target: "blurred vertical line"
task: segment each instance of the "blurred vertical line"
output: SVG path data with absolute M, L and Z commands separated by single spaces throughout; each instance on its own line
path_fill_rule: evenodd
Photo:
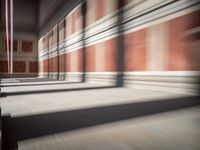
M 1 110 L 1 106 L 0 108 L 0 150 L 2 150 L 2 116 L 1 113 L 2 115 Z M 2 37 L 2 1 L 0 1 L 0 34 Z M 0 77 L 0 98 L 1 96 L 1 76 Z M 1 49 L 1 44 L 0 47 Z M 0 60 L 1 62 L 1 57 Z M 1 37 L 0 39 L 1 41 Z M 1 74 L 1 71 L 0 73 Z
M 86 48 L 85 44 L 86 46 L 85 39 L 85 32 L 86 22 L 87 6 L 87 2 L 86 0 L 82 0 L 82 6 L 81 10 L 82 16 L 82 82 L 84 83 L 86 80 L 86 66 L 87 68 L 86 60 L 86 56 L 87 58 L 86 53 Z
M 40 11 L 39 7 L 40 5 L 39 0 L 37 0 L 37 4 L 35 8 L 35 19 L 36 17 L 35 21 L 36 19 L 35 28 L 35 33 L 37 44 L 38 44 L 39 40 L 40 40 L 39 35 L 39 15 Z M 40 73 L 39 69 L 40 71 L 39 67 L 40 69 L 39 65 L 40 67 L 39 62 L 39 49 L 38 45 L 37 46 L 37 63 L 38 61 L 37 66 L 38 66 L 37 69 L 38 67 L 37 72 L 38 77 Z
M 14 33 L 13 28 L 13 0 L 10 0 L 10 73 L 12 76 L 13 72 L 13 31 Z
M 8 4 L 9 6 L 8 2 L 9 4 L 8 0 L 5 0 L 5 21 L 6 35 L 6 45 L 7 57 L 7 61 L 8 75 L 10 72 L 10 55 L 9 50 L 10 52 L 9 41 L 9 23 L 8 16 L 9 18 L 8 14 L 9 16 L 8 11 Z
M 59 29 L 60 31 L 59 26 L 59 22 L 57 25 L 57 80 L 59 80 L 60 76 L 60 58 L 59 45 L 59 39 L 60 41 L 59 36 Z
M 64 53 L 63 52 L 64 56 L 64 63 L 63 61 L 64 65 L 63 63 L 64 67 L 64 78 L 62 79 L 66 80 L 66 75 L 67 67 L 66 69 L 67 65 L 66 62 L 67 64 L 66 60 L 67 61 L 66 57 L 65 48 L 66 45 L 65 45 L 63 46 L 64 50 L 63 49 Z M 64 39 L 66 39 L 67 35 L 66 36 L 67 32 L 65 31 L 67 31 L 66 27 L 67 29 L 66 23 L 66 19 L 64 19 L 64 26 L 63 24 L 64 28 Z M 64 45 L 66 43 L 65 41 Z
M 123 75 L 124 77 L 124 53 L 125 49 L 124 40 L 124 27 L 123 23 L 124 19 L 124 10 L 123 8 L 125 4 L 125 0 L 118 0 L 117 2 L 118 4 L 117 3 L 118 14 L 117 12 L 118 17 L 117 22 L 117 26 L 118 34 L 117 41 L 116 45 L 117 45 L 116 67 L 117 74 L 116 77 L 116 86 L 118 87 L 122 87 L 124 84 Z
M 2 33 L 2 1 L 0 1 L 0 33 Z
M 50 78 L 49 69 L 50 71 L 49 58 L 49 33 L 47 33 L 46 37 L 45 37 L 47 41 L 47 45 L 46 43 L 47 49 L 47 68 L 48 74 L 48 78 Z
M 0 1 L 0 34 L 2 37 L 2 17 L 1 14 L 2 16 L 2 11 L 1 7 L 2 5 L 2 1 Z M 1 96 L 1 76 L 0 77 L 0 98 Z M 0 47 L 1 49 L 1 44 Z M 0 60 L 1 62 L 1 57 Z M 0 39 L 1 41 L 1 37 Z M 1 74 L 1 70 L 0 73 Z M 0 41 L 0 43 L 1 43 L 1 42 Z M 0 146 L 1 146 L 1 145 L 0 144 Z

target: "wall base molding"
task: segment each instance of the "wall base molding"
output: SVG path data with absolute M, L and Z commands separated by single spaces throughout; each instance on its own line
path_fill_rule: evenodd
M 161 91 L 177 92 L 180 93 L 195 94 L 199 86 L 198 84 L 197 84 L 200 79 L 200 72 L 198 71 L 148 71 L 144 72 L 125 72 L 123 73 L 124 85 L 126 87 L 136 88 Z M 106 84 L 111 85 L 115 85 L 116 83 L 117 72 L 87 72 L 85 75 L 86 82 L 91 83 Z M 82 73 L 78 72 L 71 72 L 69 73 L 59 73 L 60 77 L 57 79 L 60 79 L 68 81 L 72 81 L 81 82 L 82 80 Z M 50 75 L 49 78 L 56 79 L 58 74 L 53 72 L 51 77 Z M 48 77 L 47 73 L 41 74 L 43 73 L 40 73 L 39 77 Z

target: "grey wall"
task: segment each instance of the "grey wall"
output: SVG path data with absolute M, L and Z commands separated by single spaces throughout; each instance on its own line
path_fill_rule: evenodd
M 58 4 L 59 3 L 63 0 L 40 0 L 39 3 L 39 11 L 38 9 L 39 13 L 39 24 L 40 26 L 44 23 L 48 16 L 49 15 L 51 14 Z
M 82 1 L 80 0 L 40 0 L 39 3 L 39 21 L 38 28 L 39 28 L 38 32 L 39 38 L 45 34 L 57 23 L 63 18 L 76 6 Z
M 63 18 L 75 7 L 83 0 L 13 0 L 14 2 L 14 32 L 17 33 L 27 33 L 31 34 L 38 35 L 38 38 L 45 34 L 56 24 Z M 1 0 L 2 6 L 2 14 L 1 12 L 2 20 L 2 27 L 4 30 L 5 26 L 5 3 L 4 5 L 5 0 Z
M 37 19 L 38 13 L 38 0 L 13 0 L 14 6 L 13 4 L 14 10 L 14 20 L 13 18 L 14 24 L 14 32 L 17 33 L 29 33 L 36 34 L 37 30 L 38 18 Z M 5 1 L 3 0 L 2 3 L 2 22 L 3 30 L 5 27 Z

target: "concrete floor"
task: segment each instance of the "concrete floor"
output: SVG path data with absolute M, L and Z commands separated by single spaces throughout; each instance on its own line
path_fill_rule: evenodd
M 7 97 L 1 98 L 1 109 L 3 117 L 3 142 L 7 149 L 32 150 L 169 150 L 199 150 L 200 146 L 199 142 L 200 136 L 200 121 L 199 98 L 193 95 L 186 95 L 174 92 L 159 92 L 152 90 L 147 90 L 128 88 L 117 88 L 110 85 L 103 85 L 84 83 L 39 79 L 17 79 L 12 81 L 7 79 L 2 81 L 2 92 L 6 92 Z

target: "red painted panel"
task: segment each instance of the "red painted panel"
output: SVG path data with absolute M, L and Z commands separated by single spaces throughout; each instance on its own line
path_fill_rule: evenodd
M 22 52 L 32 52 L 33 50 L 33 41 L 23 40 L 22 43 Z
M 0 61 L 0 73 L 3 73 L 8 72 L 7 65 L 7 61 Z
M 16 52 L 18 51 L 18 41 L 17 40 L 13 40 L 13 51 Z
M 13 70 L 15 74 L 17 72 L 24 73 L 26 72 L 26 62 L 24 61 L 14 61 L 13 66 Z M 0 72 L 4 72 L 3 73 L 7 72 L 7 61 L 0 61 Z
M 26 72 L 26 62 L 24 61 L 14 61 L 13 68 L 13 72 L 17 72 L 24 73 Z
M 35 73 L 38 72 L 38 63 L 36 62 L 29 62 L 29 72 L 33 73 L 31 72 Z

